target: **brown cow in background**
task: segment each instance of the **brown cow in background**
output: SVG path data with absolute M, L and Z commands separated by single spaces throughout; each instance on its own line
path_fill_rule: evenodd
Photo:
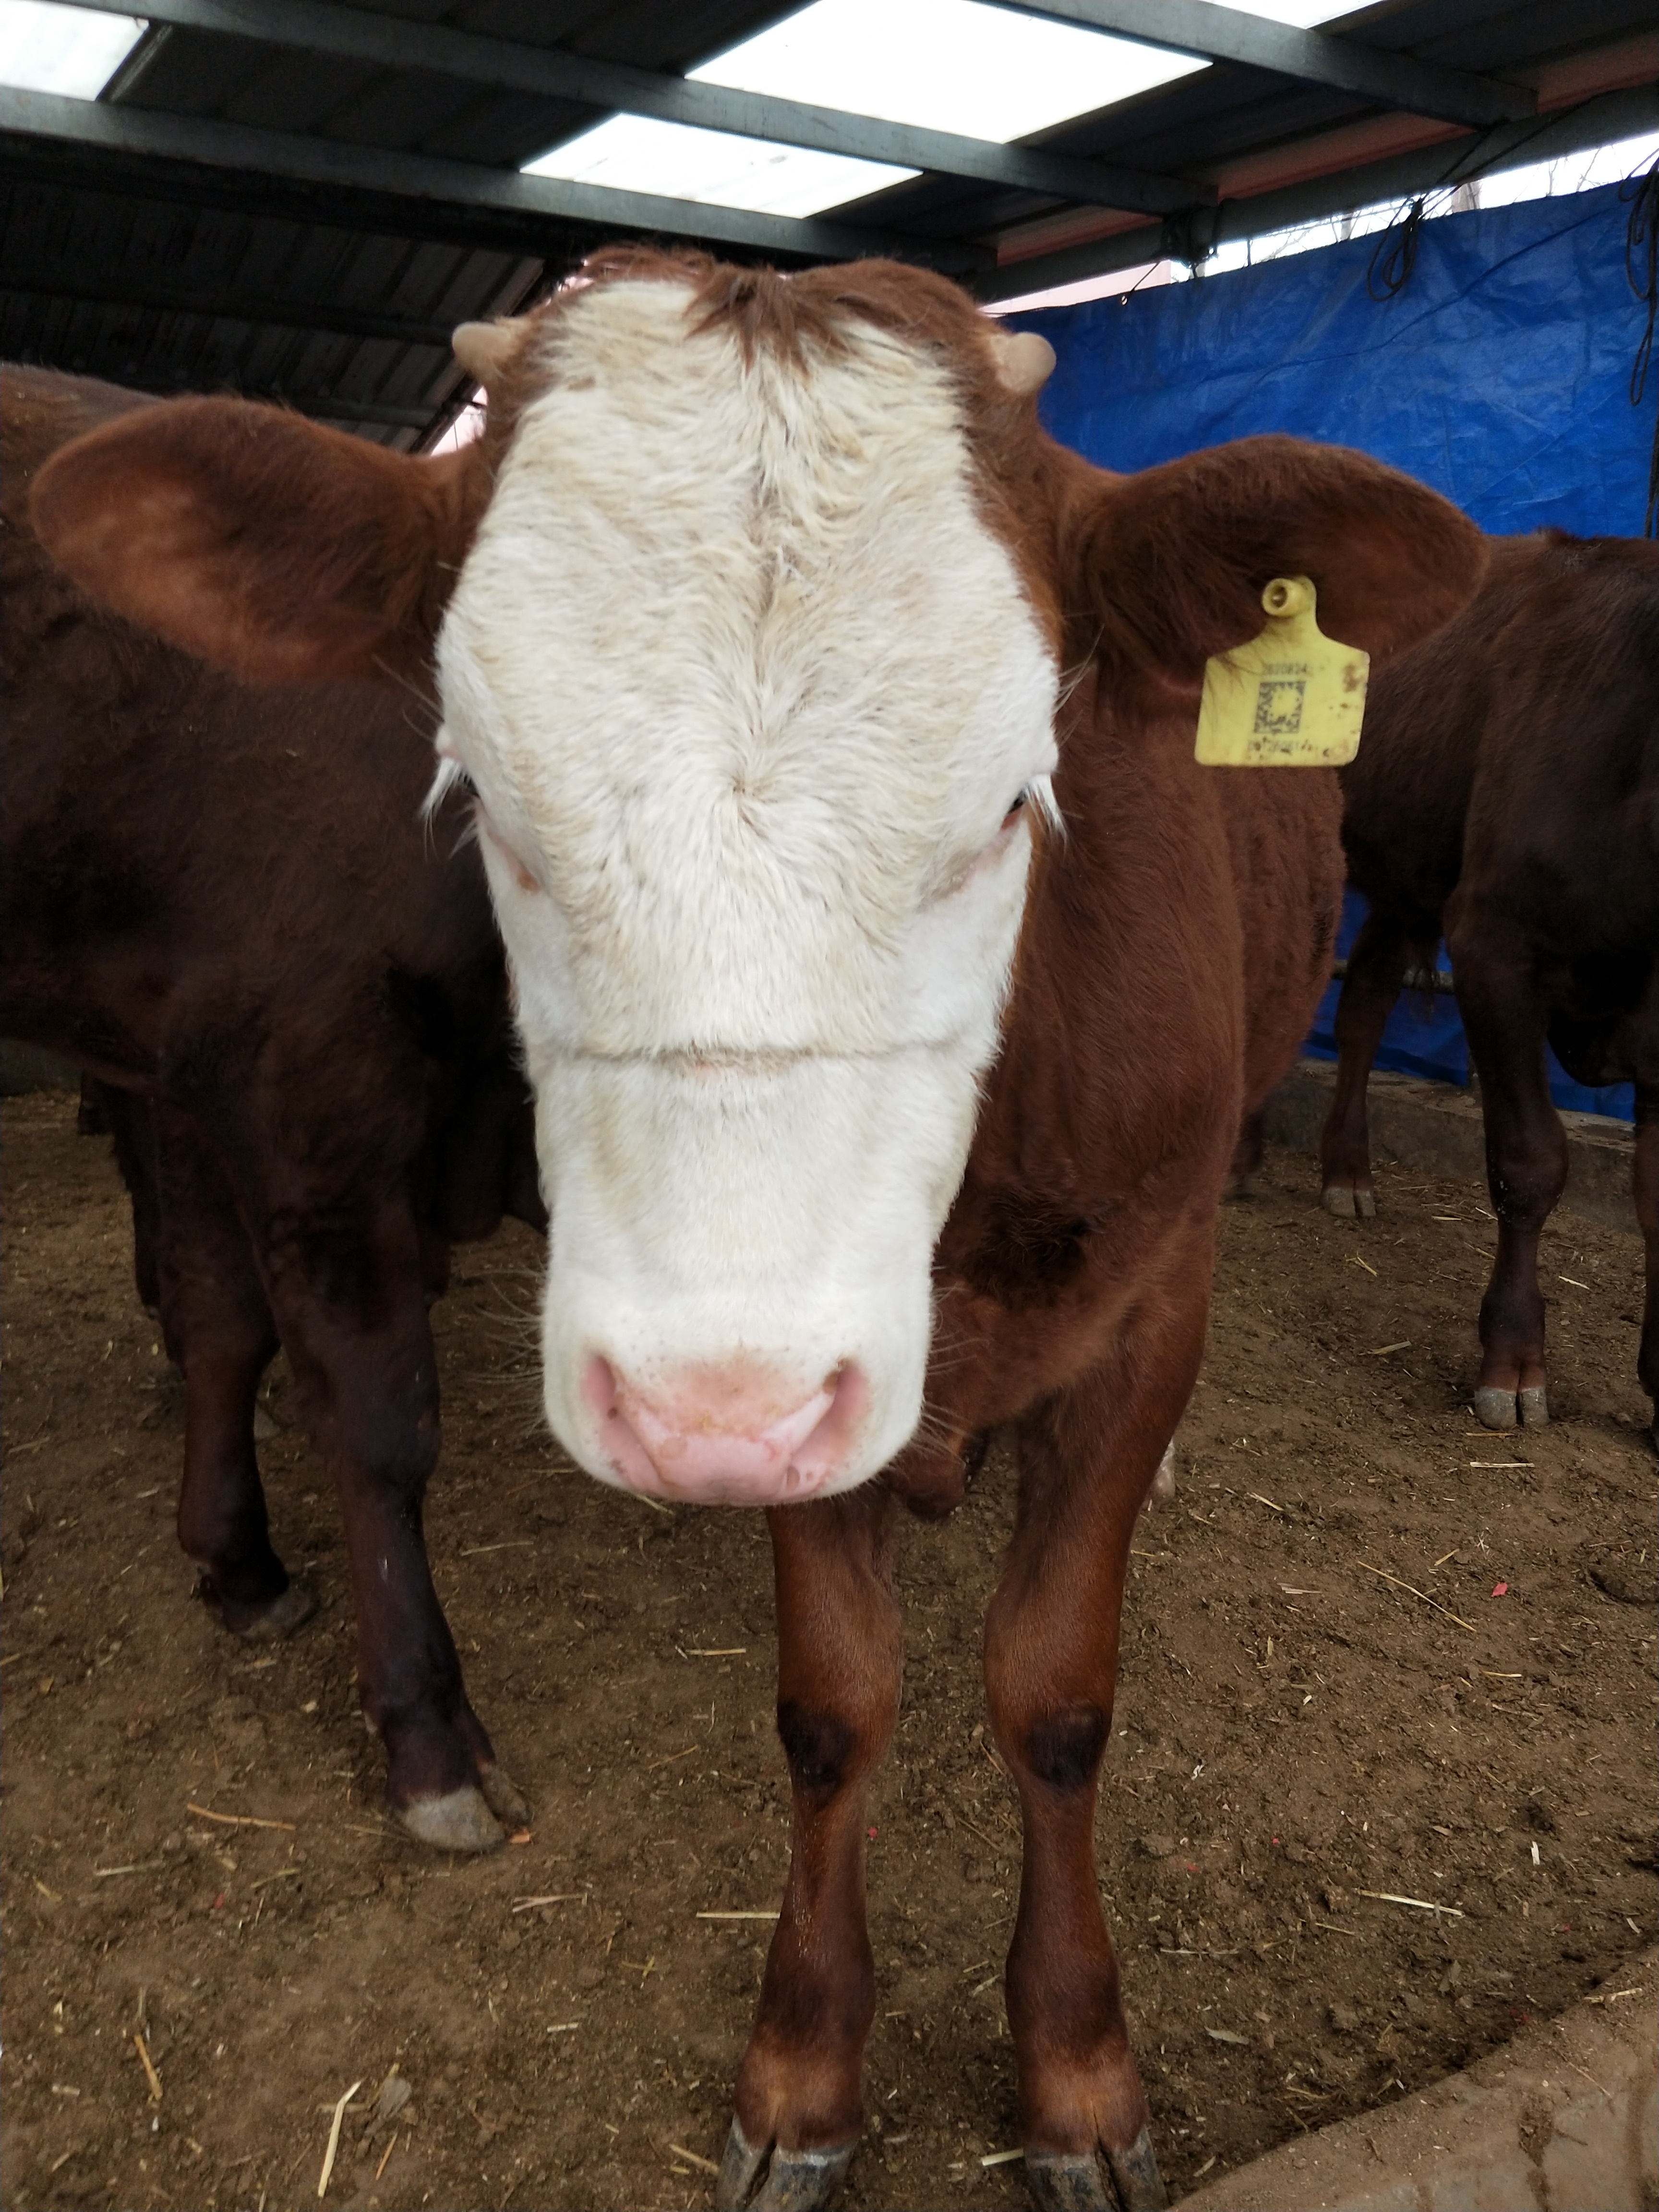
M 1648 1395 L 1659 1401 L 1659 545 L 1640 539 L 1579 540 L 1553 532 L 1495 543 L 1485 588 L 1451 624 L 1392 662 L 1372 686 L 1358 758 L 1341 773 L 1349 878 L 1371 905 L 1351 952 L 1336 1018 L 1338 1085 L 1321 1145 L 1325 1204 L 1339 1213 L 1374 1212 L 1364 1104 L 1368 1073 L 1408 965 L 1429 966 L 1443 933 L 1481 1099 L 1498 1247 L 1479 1317 L 1482 1357 L 1474 1405 L 1492 1429 L 1546 1421 L 1545 1314 L 1536 1270 L 1539 1236 L 1567 1180 L 1567 1144 L 1547 1093 L 1545 1038 L 1574 1079 L 1590 1086 L 1633 1080 L 1636 1095 L 1636 1207 L 1645 1244 L 1646 1299 L 1638 1370 Z
M 716 2196 L 723 2208 L 822 2206 L 855 2151 L 875 1982 L 864 1908 L 865 1797 L 896 1716 L 902 1637 L 891 1576 L 896 1502 L 948 1510 L 989 1430 L 1009 1423 L 1021 1462 L 1017 1526 L 986 1629 L 989 1711 L 1022 1802 L 1026 1851 L 1006 1981 L 1030 2185 L 1043 2205 L 1143 2211 L 1164 2202 L 1096 1879 L 1092 1837 L 1131 1529 L 1198 1374 L 1220 1195 L 1236 1132 L 1293 1057 L 1325 980 L 1340 890 L 1339 788 L 1328 770 L 1206 771 L 1193 755 L 1204 660 L 1257 634 L 1271 578 L 1310 577 L 1328 634 L 1382 655 L 1446 619 L 1479 580 L 1480 538 L 1443 501 L 1363 456 L 1269 437 L 1117 479 L 1044 436 L 1032 398 L 1053 356 L 1040 339 L 1001 334 L 944 279 L 877 262 L 793 276 L 618 252 L 526 320 L 457 337 L 491 400 L 482 443 L 441 462 L 392 456 L 268 409 L 195 400 L 115 423 L 60 455 L 37 488 L 36 516 L 58 558 L 125 614 L 249 676 L 439 665 L 444 784 L 468 781 L 513 970 L 551 1220 L 544 1377 L 553 1428 L 597 1479 L 656 1495 L 765 1505 L 774 1545 L 780 1635 L 779 1725 L 793 1783 L 794 1850 Z
M 272 1550 L 252 1431 L 257 1389 L 279 1341 L 291 1363 L 300 1412 L 339 1490 L 357 1615 L 362 1707 L 386 1747 L 390 1807 L 418 1838 L 456 1849 L 487 1846 L 524 1812 L 471 1709 L 424 1554 L 420 1501 L 438 1452 L 438 1392 L 427 1304 L 445 1285 L 450 1240 L 489 1235 L 507 1211 L 543 1219 L 498 937 L 463 811 L 453 805 L 423 830 L 433 720 L 416 698 L 361 684 L 251 691 L 96 609 L 46 557 L 28 520 L 30 483 L 54 450 L 97 425 L 155 413 L 138 396 L 44 371 L 8 368 L 3 378 L 6 755 L 3 788 L 3 1033 L 52 1048 L 88 1073 L 132 1195 L 139 1286 L 185 1380 L 186 1431 L 178 1533 L 225 1626 L 246 1639 L 288 1633 L 313 1608 Z

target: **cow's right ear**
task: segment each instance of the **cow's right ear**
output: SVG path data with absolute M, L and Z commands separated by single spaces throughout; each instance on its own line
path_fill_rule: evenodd
M 486 469 L 476 446 L 433 459 L 398 454 L 275 407 L 224 398 L 191 398 L 137 409 L 61 448 L 41 470 L 32 493 L 33 521 L 46 552 L 92 596 L 136 624 L 247 681 L 279 682 L 409 672 L 428 658 L 442 611 L 487 495 Z

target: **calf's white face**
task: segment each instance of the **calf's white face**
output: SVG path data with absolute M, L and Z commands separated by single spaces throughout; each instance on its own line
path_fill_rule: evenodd
M 1008 552 L 977 507 L 958 399 L 945 367 L 917 345 L 853 323 L 843 347 L 793 360 L 688 319 L 689 290 L 659 280 L 599 285 L 532 333 L 540 393 L 522 411 L 439 641 L 447 752 L 477 785 L 484 854 L 514 978 L 551 1224 L 544 1334 L 547 1417 L 592 1474 L 662 1496 L 769 1504 L 843 1489 L 869 1478 L 907 1442 L 918 1419 L 931 1331 L 931 1252 L 963 1173 L 1020 927 L 1030 853 L 1030 816 L 1054 765 L 1055 661 Z

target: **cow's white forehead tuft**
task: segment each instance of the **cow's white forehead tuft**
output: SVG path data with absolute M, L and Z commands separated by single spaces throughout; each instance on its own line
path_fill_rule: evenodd
M 1026 778 L 1045 766 L 1055 694 L 1053 661 L 1010 557 L 976 501 L 957 395 L 946 365 L 901 337 L 853 325 L 842 349 L 810 351 L 804 363 L 763 346 L 749 361 L 731 330 L 694 328 L 686 290 L 670 283 L 618 281 L 593 288 L 542 331 L 546 388 L 524 409 L 445 627 L 441 654 L 450 730 L 502 831 L 541 873 L 557 910 L 561 994 L 544 1014 L 568 1048 L 591 1053 L 891 1050 L 934 1019 L 900 975 L 915 917 L 963 872 Z

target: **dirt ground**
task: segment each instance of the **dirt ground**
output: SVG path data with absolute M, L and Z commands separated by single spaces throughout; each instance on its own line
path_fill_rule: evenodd
M 76 1138 L 72 1100 L 45 1096 L 5 1107 L 3 2199 L 7 2205 L 284 2211 L 315 2202 L 335 2103 L 351 2087 L 328 2199 L 362 2209 L 706 2206 L 787 1848 L 786 1770 L 771 1728 L 774 1649 L 768 1546 L 757 1515 L 647 1509 L 570 1472 L 538 1429 L 530 1325 L 537 1249 L 526 1233 L 462 1252 L 438 1316 L 447 1436 L 427 1524 L 435 1572 L 480 1710 L 534 1808 L 532 1839 L 482 1863 L 434 1858 L 383 1820 L 379 1757 L 357 1717 L 339 1523 L 276 1375 L 263 1453 L 277 1547 L 321 1587 L 321 1615 L 279 1651 L 244 1652 L 197 1603 L 170 1528 L 182 1407 L 131 1283 L 130 1224 L 105 1142 Z M 1492 1233 L 1484 1189 L 1382 1169 L 1377 1221 L 1338 1223 L 1318 1210 L 1310 1163 L 1270 1152 L 1258 1200 L 1226 1209 L 1207 1369 L 1178 1440 L 1180 1496 L 1140 1524 L 1098 1855 L 1164 2173 L 1176 2196 L 1302 2130 L 1398 2099 L 1570 2002 L 1655 1935 L 1656 1469 L 1634 1375 L 1640 1246 L 1563 1212 L 1546 1242 L 1554 1426 L 1493 1438 L 1468 1416 L 1475 1310 Z M 852 2208 L 1022 2205 L 1015 2111 L 998 1971 L 1017 1893 L 1015 1801 L 984 1740 L 978 1627 L 1011 1514 L 1010 1467 L 997 1455 L 951 1523 L 908 1528 L 900 1565 L 910 1639 L 903 1714 L 871 1810 L 870 1880 L 880 2002 L 866 2076 L 871 2123 L 845 2200 Z

